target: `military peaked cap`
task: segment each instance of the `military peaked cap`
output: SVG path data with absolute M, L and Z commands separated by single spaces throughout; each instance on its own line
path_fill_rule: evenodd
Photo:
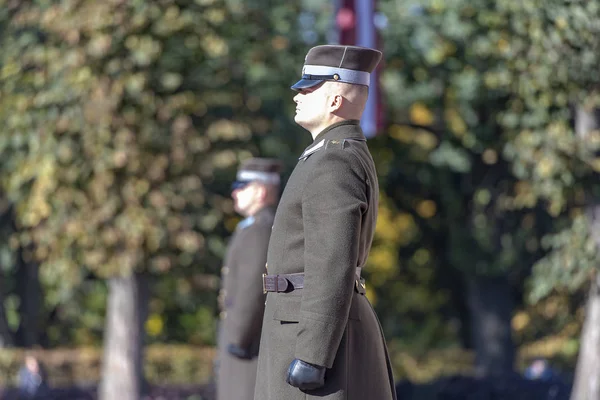
M 282 162 L 276 159 L 264 158 L 251 158 L 241 163 L 236 176 L 236 181 L 232 184 L 232 189 L 240 188 L 254 181 L 270 184 L 280 184 L 280 175 L 282 168 Z
M 314 86 L 324 81 L 334 81 L 369 86 L 370 80 L 370 73 L 375 69 L 382 57 L 382 53 L 377 50 L 369 48 L 355 46 L 333 45 L 322 45 L 311 48 L 306 56 L 302 74 L 302 79 L 292 86 L 292 89 L 297 91 Z

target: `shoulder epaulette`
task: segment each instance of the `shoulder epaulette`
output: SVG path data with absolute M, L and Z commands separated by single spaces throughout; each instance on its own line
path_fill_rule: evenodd
M 331 139 L 333 140 L 328 140 L 325 145 L 325 148 L 328 149 L 343 149 L 346 143 L 346 139 L 339 140 L 337 139 Z
M 347 138 L 345 139 L 336 139 L 328 140 L 325 145 L 326 150 L 327 149 L 343 149 L 348 146 L 346 145 L 350 142 L 356 141 L 360 141 L 361 142 L 366 140 L 364 139 Z
M 363 142 L 367 139 L 353 138 L 347 138 L 345 139 L 339 139 L 321 140 L 320 142 L 306 150 L 299 158 L 299 160 L 305 160 L 312 154 L 322 149 L 343 149 L 347 147 L 347 143 L 354 141 Z

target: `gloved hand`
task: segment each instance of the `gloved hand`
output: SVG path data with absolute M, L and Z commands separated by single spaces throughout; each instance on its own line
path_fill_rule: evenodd
M 302 390 L 312 390 L 324 386 L 324 381 L 326 368 L 305 362 L 299 359 L 294 359 L 289 366 L 286 381 L 289 384 Z
M 253 357 L 252 352 L 248 349 L 243 348 L 234 344 L 229 344 L 227 347 L 227 351 L 232 355 L 238 358 L 243 359 L 252 359 Z

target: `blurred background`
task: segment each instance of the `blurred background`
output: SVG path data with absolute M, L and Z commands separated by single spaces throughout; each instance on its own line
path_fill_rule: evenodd
M 276 157 L 284 161 L 286 179 L 311 136 L 293 122 L 294 105 L 289 87 L 299 77 L 307 49 L 320 43 L 366 44 L 384 51 L 363 125 L 378 169 L 382 197 L 377 229 L 365 274 L 368 295 L 382 321 L 402 399 L 599 399 L 600 389 L 592 384 L 600 368 L 600 295 L 598 278 L 600 233 L 599 132 L 600 1 L 474 0 L 306 0 L 285 2 L 269 0 L 0 0 L 0 379 L 5 398 L 12 398 L 27 357 L 35 358 L 45 372 L 49 398 L 113 399 L 111 388 L 140 388 L 138 392 L 123 392 L 118 398 L 210 399 L 220 269 L 228 239 L 240 219 L 233 210 L 229 189 L 239 162 L 252 156 Z

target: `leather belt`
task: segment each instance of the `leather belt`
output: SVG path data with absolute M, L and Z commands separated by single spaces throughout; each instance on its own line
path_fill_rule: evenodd
M 271 275 L 263 274 L 263 293 L 271 292 L 284 293 L 290 292 L 294 290 L 301 289 L 304 287 L 304 273 L 295 273 L 291 274 L 285 274 Z M 365 281 L 358 275 L 355 280 L 355 290 L 361 294 L 365 294 Z M 360 273 L 360 268 L 357 268 L 357 273 Z

